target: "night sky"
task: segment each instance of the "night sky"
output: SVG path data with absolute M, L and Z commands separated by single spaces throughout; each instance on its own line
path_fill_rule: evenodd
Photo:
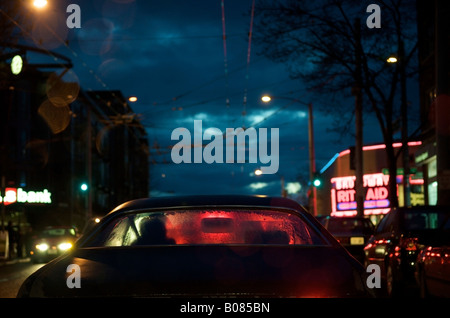
M 147 130 L 150 147 L 150 187 L 152 196 L 180 194 L 234 193 L 280 195 L 280 181 L 283 176 L 288 190 L 300 191 L 292 197 L 298 198 L 306 194 L 309 171 L 308 134 L 308 118 L 307 107 L 284 99 L 275 99 L 269 104 L 262 103 L 259 98 L 266 93 L 282 97 L 295 98 L 314 105 L 314 126 L 317 170 L 321 169 L 335 154 L 354 144 L 354 137 L 350 135 L 343 136 L 330 132 L 333 119 L 320 111 L 321 107 L 306 90 L 302 82 L 290 79 L 286 64 L 272 62 L 263 56 L 257 42 L 249 42 L 252 0 L 226 0 L 222 11 L 221 0 L 161 0 L 92 0 L 87 1 L 58 1 L 52 4 L 57 13 L 45 19 L 49 25 L 55 16 L 66 18 L 65 7 L 70 3 L 77 3 L 81 9 L 81 29 L 69 29 L 55 26 L 53 30 L 61 30 L 60 37 L 67 40 L 67 46 L 50 39 L 40 44 L 70 58 L 74 66 L 68 77 L 77 79 L 84 90 L 120 90 L 125 97 L 133 95 L 138 97 L 138 101 L 131 105 Z M 171 158 L 171 147 L 178 142 L 171 140 L 171 132 L 178 127 L 184 127 L 194 134 L 194 120 L 202 120 L 203 128 L 215 127 L 225 132 L 227 128 L 249 127 L 262 128 L 279 128 L 279 170 L 275 175 L 254 176 L 254 170 L 263 164 L 228 164 L 173 164 Z M 380 130 L 374 119 L 366 114 L 364 130 L 365 143 L 382 142 Z M 223 39 L 223 22 L 225 22 L 226 50 Z

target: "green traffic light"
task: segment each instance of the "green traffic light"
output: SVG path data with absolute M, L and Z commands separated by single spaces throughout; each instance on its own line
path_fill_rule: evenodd
M 84 184 L 81 184 L 80 188 L 82 191 L 86 191 L 88 189 L 88 185 L 86 183 L 82 183 Z
M 321 180 L 320 179 L 316 179 L 313 181 L 313 185 L 316 187 L 319 187 L 321 184 Z
M 312 181 L 312 185 L 317 188 L 317 187 L 321 187 L 323 182 L 322 181 L 322 176 L 318 173 L 314 173 L 314 176 Z
M 22 70 L 23 66 L 23 60 L 21 56 L 19 55 L 15 55 L 12 60 L 11 63 L 11 70 L 12 74 L 17 75 L 19 75 Z

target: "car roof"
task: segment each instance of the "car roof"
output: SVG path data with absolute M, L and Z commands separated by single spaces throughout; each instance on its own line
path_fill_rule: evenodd
M 116 214 L 122 212 L 146 209 L 161 208 L 192 207 L 209 206 L 238 206 L 259 207 L 282 208 L 295 210 L 299 212 L 306 212 L 305 208 L 295 201 L 287 198 L 252 195 L 194 195 L 190 196 L 173 196 L 149 198 L 137 199 L 126 202 L 118 206 L 107 215 Z

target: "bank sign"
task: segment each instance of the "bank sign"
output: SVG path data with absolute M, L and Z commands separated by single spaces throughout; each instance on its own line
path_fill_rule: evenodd
M 377 173 L 373 174 L 367 174 L 363 176 L 365 194 L 364 211 L 364 215 L 384 214 L 390 211 L 389 190 L 389 175 L 385 175 L 382 173 Z M 330 180 L 332 185 L 331 194 L 332 216 L 353 216 L 357 214 L 356 209 L 357 209 L 355 183 L 356 177 L 354 176 L 347 176 L 345 177 L 335 177 Z
M 0 192 L 0 203 L 7 205 L 15 203 L 34 204 L 52 204 L 51 196 L 51 192 L 46 189 L 39 191 L 26 191 L 21 188 L 5 188 L 5 193 L 4 197 Z

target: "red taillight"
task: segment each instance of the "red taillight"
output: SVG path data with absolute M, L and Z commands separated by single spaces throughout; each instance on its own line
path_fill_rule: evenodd
M 414 238 L 402 238 L 399 246 L 407 251 L 415 251 L 417 250 L 417 246 L 418 238 Z

